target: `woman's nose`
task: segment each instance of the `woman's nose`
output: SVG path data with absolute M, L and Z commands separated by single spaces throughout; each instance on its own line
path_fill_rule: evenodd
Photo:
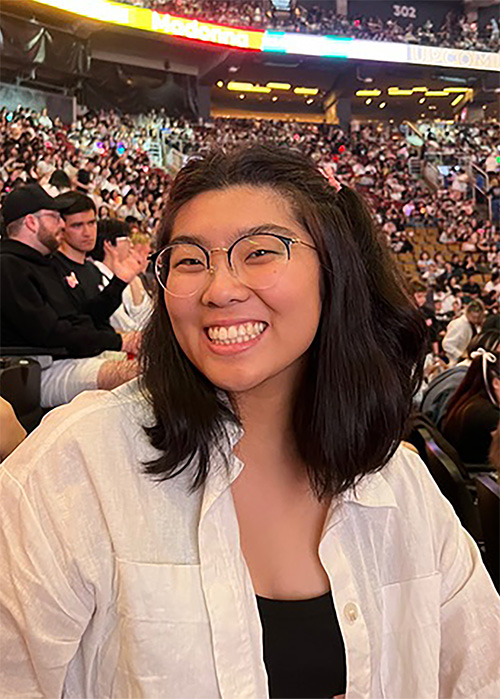
M 206 304 L 223 305 L 236 301 L 243 301 L 247 299 L 250 293 L 249 288 L 242 283 L 237 277 L 229 264 L 226 256 L 221 255 L 217 260 L 211 258 L 211 266 L 208 273 L 202 297 L 202 302 Z

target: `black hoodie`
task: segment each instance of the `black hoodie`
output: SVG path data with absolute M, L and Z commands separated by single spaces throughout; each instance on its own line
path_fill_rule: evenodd
M 122 343 L 121 336 L 112 329 L 98 329 L 89 315 L 76 313 L 73 301 L 49 258 L 24 243 L 11 239 L 0 240 L 0 340 L 2 347 L 25 347 L 48 348 L 61 348 L 65 348 L 70 358 L 95 356 L 105 350 L 120 350 Z

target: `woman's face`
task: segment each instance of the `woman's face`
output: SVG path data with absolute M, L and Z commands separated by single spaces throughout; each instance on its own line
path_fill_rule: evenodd
M 174 297 L 165 291 L 165 302 L 177 340 L 187 357 L 214 385 L 234 393 L 247 391 L 278 377 L 291 384 L 295 380 L 303 359 L 315 336 L 321 313 L 319 261 L 315 250 L 299 244 L 292 246 L 291 257 L 282 275 L 274 286 L 265 290 L 253 290 L 241 283 L 230 271 L 225 253 L 217 252 L 212 261 L 216 271 L 196 295 L 186 298 Z M 295 220 L 287 200 L 270 189 L 262 187 L 235 186 L 221 191 L 211 191 L 200 194 L 182 207 L 176 217 L 171 238 L 172 242 L 181 235 L 195 236 L 206 249 L 227 248 L 248 230 L 257 226 L 279 226 L 281 234 L 313 244 L 310 236 Z M 263 331 L 250 341 L 239 344 L 218 344 L 209 338 L 216 328 L 225 327 L 228 333 L 231 326 L 238 328 L 247 323 L 266 325 Z

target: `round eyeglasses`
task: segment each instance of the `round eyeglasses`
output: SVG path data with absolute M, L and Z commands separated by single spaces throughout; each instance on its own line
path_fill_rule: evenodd
M 160 285 L 171 295 L 182 298 L 191 296 L 202 290 L 215 270 L 212 263 L 212 255 L 217 252 L 226 253 L 229 268 L 241 283 L 254 290 L 265 290 L 274 286 L 286 268 L 291 256 L 292 245 L 300 244 L 316 250 L 315 246 L 300 239 L 274 234 L 263 233 L 245 236 L 237 240 L 228 248 L 214 248 L 209 251 L 197 243 L 173 242 L 151 256 L 154 266 L 155 275 Z

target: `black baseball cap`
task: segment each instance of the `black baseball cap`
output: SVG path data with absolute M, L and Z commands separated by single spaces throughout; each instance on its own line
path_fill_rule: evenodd
M 7 225 L 31 213 L 35 213 L 41 210 L 47 210 L 60 211 L 63 206 L 56 199 L 52 197 L 38 184 L 30 184 L 15 189 L 5 197 L 2 208 L 2 213 L 5 225 Z

